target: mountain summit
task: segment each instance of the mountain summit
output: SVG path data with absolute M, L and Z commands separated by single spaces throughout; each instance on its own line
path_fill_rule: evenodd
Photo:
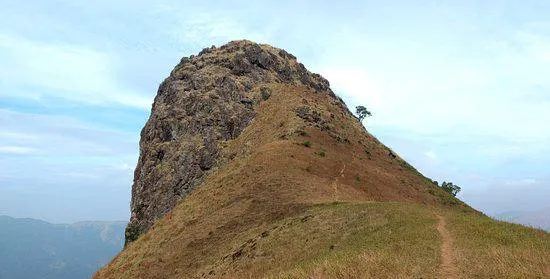
M 164 82 L 160 85 L 149 120 L 142 131 L 139 162 L 135 172 L 131 210 L 133 216 L 127 231 L 127 240 L 131 241 L 150 228 L 154 221 L 168 213 L 178 202 L 204 181 L 205 176 L 215 169 L 222 167 L 237 157 L 250 153 L 253 144 L 258 145 L 290 136 L 298 131 L 300 127 L 291 127 L 291 122 L 284 123 L 286 116 L 275 123 L 266 123 L 256 131 L 265 134 L 272 132 L 265 130 L 276 128 L 280 133 L 247 141 L 244 146 L 224 149 L 225 145 L 238 138 L 245 129 L 256 119 L 261 108 L 272 96 L 274 100 L 285 98 L 278 92 L 271 94 L 281 86 L 288 86 L 287 90 L 305 90 L 328 95 L 331 101 L 342 109 L 338 113 L 344 113 L 351 117 L 344 104 L 330 89 L 328 81 L 318 75 L 308 72 L 305 67 L 286 51 L 245 41 L 235 41 L 218 48 L 213 47 L 204 49 L 198 56 L 184 57 Z M 306 104 L 302 104 L 300 114 L 304 120 L 321 125 L 329 124 L 317 111 L 311 110 Z M 305 94 L 302 100 L 307 101 Z
M 131 219 L 126 230 L 127 248 L 107 266 L 98 272 L 95 278 L 245 278 L 271 277 L 302 278 L 421 277 L 432 278 L 439 272 L 452 275 L 457 272 L 450 262 L 440 268 L 440 238 L 448 251 L 451 242 L 444 224 L 444 216 L 464 216 L 464 220 L 486 218 L 438 187 L 370 134 L 320 75 L 309 72 L 295 57 L 284 50 L 244 40 L 204 49 L 196 56 L 184 57 L 160 86 L 149 119 L 141 133 L 140 154 L 132 189 Z

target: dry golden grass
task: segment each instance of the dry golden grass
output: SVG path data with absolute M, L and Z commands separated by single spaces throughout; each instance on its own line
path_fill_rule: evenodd
M 520 225 L 497 221 L 491 219 L 487 217 L 473 216 L 469 214 L 453 212 L 446 212 L 448 229 L 455 239 L 455 249 L 456 263 L 462 275 L 460 278 L 550 278 L 550 234 L 541 230 L 525 227 Z
M 384 202 L 364 203 L 332 203 L 312 206 L 294 215 L 269 224 L 263 224 L 242 233 L 240 242 L 233 242 L 230 236 L 226 243 L 220 243 L 208 253 L 222 252 L 220 258 L 206 265 L 196 273 L 188 273 L 182 264 L 162 265 L 165 259 L 170 259 L 174 254 L 162 254 L 170 251 L 165 247 L 149 246 L 144 250 L 122 256 L 128 257 L 121 266 L 111 267 L 110 271 L 104 270 L 97 276 L 103 278 L 325 278 L 440 278 L 442 238 L 437 229 L 436 208 L 406 203 Z M 453 261 L 458 271 L 458 278 L 548 278 L 550 234 L 541 231 L 496 221 L 478 215 L 466 214 L 454 211 L 444 211 L 448 230 L 454 239 Z M 170 231 L 158 231 L 141 238 L 138 245 L 153 241 L 155 237 Z M 202 257 L 200 247 L 194 247 L 196 255 L 190 260 L 200 266 Z M 171 245 L 175 249 L 181 248 L 177 242 Z M 180 257 L 178 261 L 189 262 Z M 162 256 L 155 261 L 155 255 Z
M 279 262 L 287 265 L 270 267 L 268 278 L 428 278 L 436 278 L 439 261 L 439 235 L 434 229 L 436 221 L 430 208 L 408 204 L 375 202 L 367 204 L 342 204 L 321 206 L 312 211 L 315 217 L 311 223 L 296 227 L 277 238 L 271 239 L 282 255 L 277 258 Z M 284 247 L 280 247 L 278 243 L 284 243 Z

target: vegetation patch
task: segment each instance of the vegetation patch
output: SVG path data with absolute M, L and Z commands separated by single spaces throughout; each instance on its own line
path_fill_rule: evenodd
M 326 153 L 324 149 L 322 147 L 319 152 L 315 153 L 318 155 L 322 157 L 325 157 L 326 155 Z

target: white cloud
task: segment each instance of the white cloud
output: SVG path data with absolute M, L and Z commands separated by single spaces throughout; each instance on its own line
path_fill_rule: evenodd
M 27 142 L 34 142 L 37 140 L 36 136 L 23 133 L 16 132 L 10 131 L 11 132 L 0 130 L 0 139 L 4 141 L 8 141 Z M 0 116 L 2 113 L 2 111 L 0 111 Z
M 122 155 L 135 155 L 138 149 L 138 133 L 128 133 L 115 131 L 94 127 L 68 116 L 47 115 L 15 112 L 10 110 L 0 109 L 0 119 L 3 123 L 0 127 L 0 153 L 25 154 L 38 153 L 43 156 L 62 157 L 66 156 L 87 157 L 114 157 Z
M 425 152 L 425 156 L 429 158 L 434 161 L 438 160 L 437 159 L 437 156 L 435 152 L 432 150 L 428 150 L 430 151 Z
M 344 65 L 343 65 L 321 69 L 322 75 L 330 81 L 331 86 L 338 89 L 337 93 L 341 93 L 368 104 L 369 108 L 380 109 L 384 106 L 384 98 L 383 94 L 388 91 L 381 82 L 381 78 L 370 72 L 366 68 L 354 67 L 348 67 Z
M 89 48 L 80 46 L 60 44 L 48 44 L 30 41 L 25 39 L 0 34 L 0 58 L 3 62 L 0 66 L 0 96 L 8 96 L 26 99 L 40 100 L 44 98 L 56 97 L 87 104 L 96 105 L 114 104 L 145 109 L 149 109 L 151 104 L 151 97 L 131 91 L 119 85 L 116 79 L 117 62 L 116 58 Z
M 31 154 L 36 152 L 37 150 L 33 148 L 26 147 L 20 146 L 0 146 L 0 154 Z
M 184 44 L 188 44 L 191 42 L 202 47 L 206 47 L 216 42 L 221 43 L 225 43 L 231 40 L 247 39 L 259 42 L 265 42 L 269 40 L 270 35 L 269 28 L 260 29 L 250 28 L 234 17 L 237 14 L 232 14 L 231 18 L 225 11 L 221 12 L 214 11 L 204 12 L 200 12 L 191 16 L 178 10 L 172 10 L 168 13 L 176 18 L 176 23 L 170 29 L 170 35 Z
M 537 184 L 538 183 L 537 179 L 531 178 L 524 178 L 526 179 L 512 180 L 506 180 L 502 183 L 507 186 L 518 187 L 523 187 Z

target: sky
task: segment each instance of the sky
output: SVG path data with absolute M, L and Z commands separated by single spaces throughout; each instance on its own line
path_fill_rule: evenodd
M 221 45 L 235 39 L 247 39 L 285 49 L 296 56 L 311 71 L 319 73 L 329 80 L 332 88 L 351 107 L 364 104 L 374 115 L 365 122 L 368 130 L 427 176 L 438 181 L 451 181 L 463 188 L 458 197 L 489 215 L 510 211 L 535 211 L 550 205 L 550 18 L 548 1 L 277 1 L 104 1 L 58 0 L 40 1 L 0 0 L 0 166 L 0 215 L 35 218 L 57 223 L 67 223 L 85 220 L 127 220 L 133 172 L 138 158 L 139 133 L 149 115 L 152 101 L 160 84 L 182 57 L 197 53 L 204 47 Z

